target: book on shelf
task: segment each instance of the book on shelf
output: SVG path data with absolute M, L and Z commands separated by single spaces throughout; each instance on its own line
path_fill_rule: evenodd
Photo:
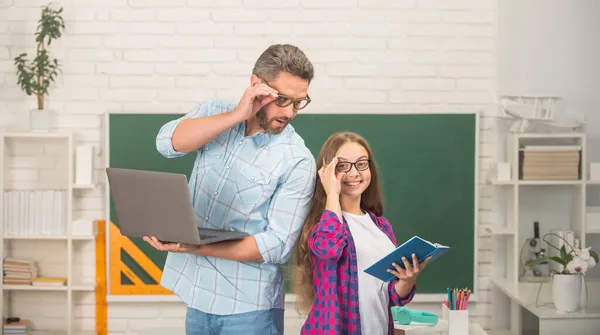
M 38 277 L 33 281 L 32 285 L 35 286 L 65 286 L 66 284 L 67 278 L 61 277 Z
M 581 179 L 581 146 L 575 145 L 528 145 L 519 149 L 519 180 L 577 180 Z
M 38 274 L 36 265 L 35 261 L 27 259 L 23 259 L 7 257 L 3 262 L 3 285 L 31 285 L 33 281 L 37 278 Z
M 13 236 L 46 236 L 65 235 L 67 230 L 66 227 L 66 191 L 62 190 L 5 190 L 3 199 L 3 214 L 4 235 Z
M 3 323 L 3 334 L 20 335 L 28 335 L 32 334 L 32 330 L 33 326 L 30 320 L 26 319 L 21 319 L 17 321 L 8 322 L 7 318 L 4 318 Z

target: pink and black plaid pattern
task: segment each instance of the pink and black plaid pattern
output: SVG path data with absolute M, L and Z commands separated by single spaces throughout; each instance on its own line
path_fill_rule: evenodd
M 346 221 L 341 223 L 335 213 L 325 210 L 322 215 L 319 223 L 314 226 L 308 240 L 313 268 L 314 287 L 316 299 L 301 330 L 301 334 L 308 335 L 324 334 L 331 335 L 361 335 L 360 315 L 358 297 L 358 289 L 357 258 L 354 242 Z M 390 306 L 400 306 L 408 304 L 414 297 L 416 290 L 416 284 L 412 289 L 408 296 L 403 298 L 399 297 L 394 288 L 397 280 L 392 280 L 388 285 L 388 290 L 390 297 Z M 389 222 L 383 217 L 378 217 L 370 212 L 370 216 L 376 224 L 391 240 L 396 245 L 396 240 Z M 388 334 L 393 335 L 393 320 L 390 309 L 388 313 L 389 317 Z

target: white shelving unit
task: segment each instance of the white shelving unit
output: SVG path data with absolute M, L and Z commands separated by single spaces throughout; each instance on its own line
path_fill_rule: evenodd
M 525 276 L 523 264 L 526 260 L 524 244 L 534 233 L 533 222 L 539 222 L 539 234 L 542 238 L 546 233 L 561 229 L 573 231 L 581 246 L 589 246 L 588 239 L 597 235 L 599 231 L 588 229 L 586 222 L 586 195 L 589 189 L 600 186 L 600 180 L 589 180 L 586 144 L 586 136 L 582 133 L 508 133 L 504 153 L 500 153 L 499 161 L 509 162 L 511 175 L 509 180 L 499 181 L 492 176 L 486 181 L 495 193 L 499 211 L 496 219 L 485 228 L 486 233 L 493 239 L 492 280 L 492 330 L 508 334 L 529 334 L 533 327 L 534 332 L 545 335 L 574 333 L 582 335 L 597 334 L 600 327 L 600 281 L 589 278 L 591 273 L 598 273 L 598 268 L 591 269 L 587 274 L 588 299 L 587 308 L 576 313 L 562 314 L 557 312 L 552 303 L 550 276 Z M 581 147 L 580 179 L 575 180 L 520 180 L 519 175 L 519 148 L 524 145 L 576 145 Z M 543 242 L 543 246 L 547 252 L 550 248 Z
M 30 319 L 34 327 L 34 333 L 53 334 L 80 334 L 85 332 L 75 331 L 73 323 L 73 293 L 78 292 L 95 292 L 95 282 L 86 283 L 74 276 L 74 246 L 78 243 L 94 243 L 95 236 L 72 235 L 71 226 L 73 211 L 74 192 L 83 192 L 87 189 L 93 189 L 95 185 L 74 185 L 74 141 L 71 133 L 49 133 L 0 133 L 0 180 L 2 187 L 0 194 L 0 266 L 4 271 L 3 260 L 7 257 L 11 257 L 11 250 L 18 250 L 20 245 L 34 242 L 42 250 L 46 245 L 60 243 L 65 245 L 64 256 L 66 272 L 60 277 L 67 277 L 66 285 L 60 286 L 5 285 L 0 281 L 0 297 L 2 301 L 0 305 L 0 312 L 4 318 L 12 316 Z M 59 181 L 53 180 L 50 186 L 36 186 L 21 188 L 26 190 L 57 189 L 65 192 L 66 201 L 63 205 L 65 212 L 60 223 L 65 227 L 62 234 L 49 234 L 43 235 L 34 233 L 20 234 L 8 233 L 5 229 L 10 222 L 6 222 L 4 200 L 5 191 L 9 188 L 21 189 L 10 182 L 11 176 L 7 168 L 10 158 L 6 148 L 12 143 L 21 141 L 30 146 L 44 148 L 49 142 L 60 148 L 60 160 L 64 158 L 66 162 L 60 162 L 59 172 L 53 171 L 54 175 L 58 177 Z M 66 305 L 55 308 L 66 311 L 65 325 L 59 329 L 39 329 L 34 315 L 24 317 L 19 315 L 12 315 L 11 304 L 12 295 L 24 291 L 30 291 L 33 296 L 42 292 L 64 292 Z M 39 275 L 46 276 L 44 260 L 35 259 Z M 27 161 L 44 162 L 43 157 Z M 27 169 L 36 169 L 39 167 L 27 165 Z M 42 174 L 38 173 L 41 182 Z

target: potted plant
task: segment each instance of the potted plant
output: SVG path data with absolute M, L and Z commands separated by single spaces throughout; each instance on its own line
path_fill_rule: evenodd
M 561 267 L 560 271 L 552 270 L 552 293 L 553 299 L 556 309 L 560 312 L 570 313 L 578 310 L 580 304 L 582 284 L 583 277 L 587 271 L 595 266 L 598 262 L 598 254 L 589 247 L 580 249 L 576 242 L 575 248 L 559 235 L 552 233 L 548 233 L 542 238 L 548 245 L 560 252 L 560 256 L 547 256 L 536 259 L 526 264 L 527 267 L 532 268 L 538 264 L 545 262 L 553 261 L 559 263 Z M 565 243 L 559 248 L 551 243 L 545 238 L 548 236 L 555 236 Z
M 35 95 L 37 98 L 37 109 L 30 110 L 30 126 L 33 131 L 47 130 L 52 127 L 53 117 L 53 113 L 45 108 L 45 98 L 48 94 L 48 90 L 50 86 L 55 80 L 60 70 L 60 66 L 57 59 L 51 59 L 48 50 L 53 40 L 60 38 L 65 27 L 63 18 L 61 17 L 62 7 L 57 10 L 51 8 L 49 4 L 42 8 L 41 15 L 35 35 L 36 49 L 35 57 L 31 60 L 27 59 L 27 53 L 20 53 L 14 60 L 18 82 L 21 88 L 28 96 Z

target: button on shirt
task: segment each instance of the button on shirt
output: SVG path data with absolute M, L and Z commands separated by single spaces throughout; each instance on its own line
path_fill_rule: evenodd
M 316 168 L 314 158 L 292 126 L 288 125 L 280 134 L 257 133 L 251 136 L 245 136 L 245 121 L 229 129 L 198 150 L 190 178 L 189 186 L 198 227 L 244 231 L 254 236 L 264 263 L 241 262 L 218 258 L 181 253 L 168 253 L 160 285 L 172 291 L 191 307 L 209 313 L 221 315 L 284 307 L 284 294 L 283 275 L 281 265 L 287 261 L 297 240 L 312 198 L 316 176 Z M 173 150 L 172 136 L 181 119 L 204 117 L 232 111 L 237 105 L 219 100 L 210 100 L 199 104 L 192 111 L 181 118 L 165 123 L 158 132 L 156 144 L 158 151 L 167 158 L 176 158 L 186 154 Z

